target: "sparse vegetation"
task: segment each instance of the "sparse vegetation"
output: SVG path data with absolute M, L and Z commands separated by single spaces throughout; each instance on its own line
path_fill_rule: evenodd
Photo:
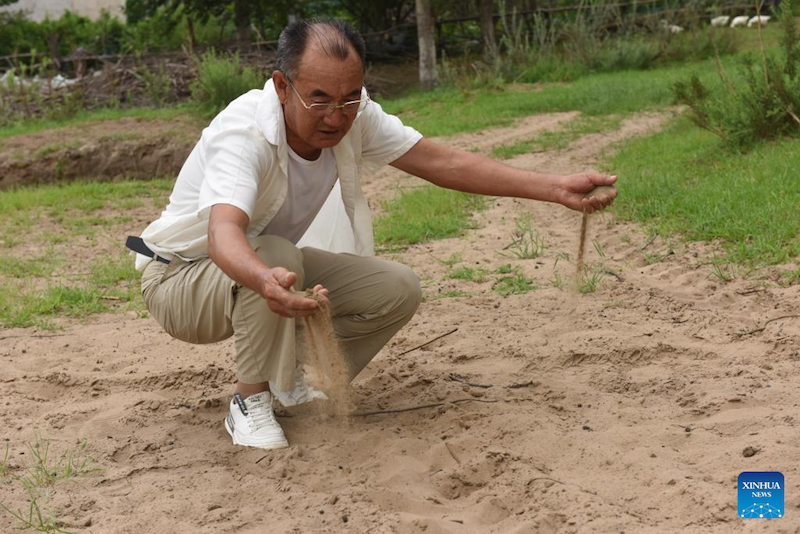
M 534 259 L 540 257 L 544 251 L 546 245 L 544 237 L 534 230 L 532 224 L 532 215 L 526 214 L 517 219 L 516 226 L 512 242 L 507 248 L 512 255 L 519 259 Z
M 483 283 L 486 279 L 488 273 L 485 269 L 477 267 L 477 268 L 468 267 L 464 266 L 450 271 L 445 277 L 446 278 L 451 279 L 464 280 L 476 283 Z
M 0 476 L 9 476 L 18 484 L 15 489 L 23 491 L 28 501 L 27 510 L 20 508 L 13 508 L 0 501 L 0 508 L 16 519 L 18 530 L 27 529 L 43 532 L 68 534 L 49 505 L 55 486 L 87 476 L 99 471 L 94 465 L 94 461 L 87 453 L 88 443 L 85 439 L 74 448 L 57 455 L 52 454 L 50 441 L 41 437 L 37 431 L 32 442 L 28 444 L 28 463 L 17 468 L 22 474 L 15 474 L 8 462 L 10 444 L 6 446 L 5 460 L 0 464 Z
M 714 255 L 711 261 L 711 270 L 709 276 L 723 283 L 727 283 L 733 281 L 735 277 L 732 266 L 724 261 L 724 259 L 718 256 Z
M 600 286 L 605 276 L 605 270 L 602 263 L 597 263 L 592 265 L 586 264 L 582 270 L 578 273 L 578 289 L 581 294 L 586 294 L 595 292 Z
M 526 293 L 537 289 L 534 279 L 524 276 L 524 274 L 518 272 L 512 276 L 505 276 L 497 279 L 492 286 L 492 290 L 502 296 L 518 295 Z
M 793 271 L 788 271 L 781 273 L 780 280 L 781 285 L 786 286 L 784 287 L 793 285 L 800 284 L 800 268 Z

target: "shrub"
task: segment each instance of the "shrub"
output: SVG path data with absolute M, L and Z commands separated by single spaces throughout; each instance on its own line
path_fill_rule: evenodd
M 800 130 L 800 56 L 796 23 L 794 17 L 797 10 L 792 1 L 786 0 L 784 4 L 781 20 L 782 29 L 781 54 L 767 54 L 762 42 L 760 59 L 748 54 L 740 63 L 740 78 L 734 81 L 727 74 L 718 61 L 720 85 L 710 88 L 695 76 L 675 84 L 673 90 L 676 101 L 690 108 L 689 118 L 697 125 L 717 135 L 728 145 L 735 148 L 743 148 L 757 141 L 797 134 Z
M 233 100 L 251 89 L 263 87 L 265 77 L 255 69 L 251 67 L 242 66 L 238 53 L 229 56 L 217 55 L 216 51 L 212 50 L 203 55 L 197 63 L 197 79 L 192 85 L 192 99 L 204 109 L 209 112 L 217 112 L 223 109 Z

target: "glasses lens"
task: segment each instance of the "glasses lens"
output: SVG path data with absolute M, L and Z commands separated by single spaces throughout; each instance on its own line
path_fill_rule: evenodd
M 342 108 L 344 114 L 349 115 L 354 115 L 358 112 L 360 105 L 365 101 L 361 100 L 351 101 L 344 104 Z

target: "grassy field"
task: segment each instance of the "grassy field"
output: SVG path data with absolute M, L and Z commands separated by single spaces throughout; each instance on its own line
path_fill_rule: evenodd
M 479 131 L 491 127 L 508 126 L 518 117 L 552 112 L 579 111 L 590 116 L 621 115 L 667 106 L 672 103 L 671 84 L 694 73 L 713 84 L 715 75 L 713 63 L 709 61 L 698 64 L 690 64 L 673 68 L 644 71 L 626 71 L 593 75 L 582 78 L 570 84 L 558 84 L 540 87 L 525 85 L 510 85 L 503 89 L 465 92 L 450 88 L 439 89 L 429 94 L 419 93 L 383 104 L 386 111 L 399 115 L 404 122 L 428 136 L 446 136 L 458 133 Z

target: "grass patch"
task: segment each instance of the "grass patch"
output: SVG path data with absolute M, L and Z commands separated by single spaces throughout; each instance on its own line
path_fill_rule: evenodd
M 376 244 L 389 247 L 405 246 L 431 240 L 460 236 L 466 229 L 476 227 L 472 212 L 488 208 L 487 198 L 432 186 L 425 186 L 420 188 L 402 192 L 398 198 L 383 203 L 384 214 L 376 219 L 374 224 Z
M 0 279 L 7 278 L 15 278 L 20 279 L 32 277 L 49 277 L 60 263 L 61 259 L 54 251 L 50 250 L 40 257 L 28 258 L 23 259 L 11 256 L 0 256 Z
M 780 285 L 787 287 L 793 285 L 800 284 L 800 267 L 796 270 L 792 271 L 786 271 L 782 273 L 780 277 Z
M 483 283 L 486 279 L 487 274 L 488 276 L 488 271 L 482 268 L 473 268 L 464 266 L 449 272 L 444 278 L 448 279 L 467 280 L 476 283 Z
M 118 207 L 122 202 L 133 198 L 141 202 L 141 197 L 150 197 L 163 201 L 174 185 L 174 178 L 166 178 L 142 181 L 100 182 L 73 182 L 68 184 L 14 189 L 0 193 L 0 217 L 9 216 L 25 216 L 33 210 L 48 208 L 51 215 L 63 214 L 69 211 L 93 212 L 104 207 Z
M 577 277 L 578 291 L 582 294 L 594 293 L 600 286 L 605 275 L 605 269 L 602 263 L 599 263 L 592 266 L 586 264 Z
M 534 259 L 540 257 L 544 251 L 546 244 L 544 237 L 539 235 L 537 231 L 533 229 L 532 222 L 532 216 L 528 213 L 516 220 L 516 227 L 512 243 L 507 248 L 512 255 L 519 259 Z
M 509 145 L 499 146 L 492 150 L 491 156 L 500 159 L 507 159 L 522 154 L 541 151 L 564 150 L 571 144 L 585 135 L 616 130 L 620 127 L 623 118 L 612 116 L 602 116 L 596 117 L 584 116 L 568 122 L 566 126 L 560 130 L 544 132 L 536 137 Z
M 537 289 L 534 279 L 525 277 L 522 273 L 517 272 L 514 276 L 509 276 L 497 279 L 493 284 L 492 290 L 502 296 L 506 296 L 523 294 Z
M 757 265 L 784 263 L 800 254 L 800 219 L 796 216 L 800 190 L 795 170 L 800 168 L 800 139 L 791 139 L 760 144 L 745 154 L 722 150 L 720 142 L 714 135 L 692 126 L 687 119 L 680 119 L 659 134 L 631 141 L 605 164 L 622 178 L 617 184 L 621 192 L 615 203 L 616 217 L 646 223 L 663 235 L 678 233 L 690 240 L 719 242 L 726 251 L 724 261 Z
M 38 326 L 44 328 L 53 328 L 51 320 L 52 316 L 59 315 L 75 317 L 85 317 L 90 314 L 108 311 L 108 306 L 104 299 L 104 293 L 101 289 L 87 285 L 83 287 L 53 286 L 43 289 L 37 289 L 23 283 L 18 285 L 5 283 L 0 289 L 0 320 L 6 327 L 17 327 Z

